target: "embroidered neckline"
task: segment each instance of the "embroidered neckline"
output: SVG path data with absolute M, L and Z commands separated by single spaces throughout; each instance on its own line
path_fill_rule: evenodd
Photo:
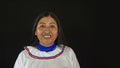
M 34 55 L 33 55 L 27 47 L 26 45 L 24 48 L 26 50 L 30 57 L 34 58 L 35 59 L 43 60 L 54 59 L 61 55 L 64 51 L 65 47 L 64 45 L 62 49 L 63 50 L 60 50 L 62 51 L 57 54 L 53 56 L 46 57 L 42 57 Z

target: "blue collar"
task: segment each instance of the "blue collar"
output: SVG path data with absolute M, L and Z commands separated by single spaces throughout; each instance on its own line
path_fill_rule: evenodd
M 56 48 L 56 44 L 51 45 L 53 46 L 46 47 L 42 45 L 38 42 L 37 47 L 40 51 L 43 51 L 48 52 L 52 51 Z

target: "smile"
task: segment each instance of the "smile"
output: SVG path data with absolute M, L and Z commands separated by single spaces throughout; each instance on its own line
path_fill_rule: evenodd
M 47 39 L 51 38 L 51 35 L 47 35 L 43 36 L 45 39 Z

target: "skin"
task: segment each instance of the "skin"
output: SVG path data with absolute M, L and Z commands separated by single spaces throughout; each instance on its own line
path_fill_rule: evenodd
M 50 45 L 54 44 L 55 41 L 58 35 L 58 27 L 56 21 L 50 16 L 46 17 L 44 17 L 40 19 L 36 28 L 35 34 L 39 40 L 40 44 L 47 47 L 52 46 Z

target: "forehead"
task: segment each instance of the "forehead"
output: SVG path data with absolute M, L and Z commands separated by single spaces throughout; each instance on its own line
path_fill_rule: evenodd
M 44 24 L 42 23 L 47 24 L 45 23 L 57 24 L 55 20 L 55 19 L 50 16 L 46 17 L 44 17 L 40 19 L 38 23 L 40 24 Z

